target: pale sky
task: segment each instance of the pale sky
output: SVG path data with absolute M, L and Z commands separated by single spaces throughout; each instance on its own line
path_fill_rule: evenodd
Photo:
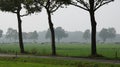
M 57 11 L 52 15 L 52 19 L 54 24 L 54 27 L 56 27 L 60 26 L 67 31 L 83 31 L 87 29 L 91 29 L 91 26 L 89 14 L 88 12 L 81 9 L 77 7 L 71 6 L 67 7 L 69 8 L 60 9 Z M 96 11 L 96 20 L 98 24 L 97 25 L 97 31 L 99 31 L 103 28 L 105 28 L 114 27 L 117 31 L 117 33 L 120 33 L 120 0 L 115 0 L 115 1 L 102 7 Z M 36 30 L 39 31 L 47 30 L 48 28 L 47 15 L 45 10 L 43 9 L 44 10 L 40 13 L 33 15 L 27 16 L 22 18 L 23 32 L 28 32 Z M 9 27 L 16 29 L 18 28 L 18 24 L 16 16 L 16 14 L 1 12 L 0 13 L 0 29 L 4 30 L 6 32 Z

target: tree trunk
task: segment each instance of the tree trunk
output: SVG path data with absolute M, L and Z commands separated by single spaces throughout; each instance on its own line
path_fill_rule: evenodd
M 24 53 L 24 48 L 22 35 L 22 21 L 20 15 L 20 10 L 18 10 L 17 13 L 18 24 L 18 28 L 19 40 L 20 52 L 23 53 Z
M 55 40 L 55 34 L 53 24 L 51 18 L 51 14 L 49 10 L 47 9 L 46 9 L 48 16 L 48 21 L 51 34 L 51 39 L 52 51 L 52 55 L 55 56 L 56 55 L 56 51 Z
M 91 54 L 92 56 L 96 56 L 97 55 L 96 44 L 96 28 L 97 22 L 96 24 L 95 18 L 94 11 L 89 11 L 90 15 L 91 23 L 91 31 L 92 29 L 91 37 L 91 41 L 92 39 L 91 44 Z

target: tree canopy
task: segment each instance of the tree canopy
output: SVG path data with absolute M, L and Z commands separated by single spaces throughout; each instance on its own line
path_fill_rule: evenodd
M 91 10 L 91 6 L 94 12 L 95 11 L 100 8 L 100 7 L 113 1 L 115 0 L 72 0 L 71 5 L 73 5 L 82 9 L 89 11 Z
M 55 36 L 58 40 L 59 43 L 61 39 L 69 36 L 68 35 L 65 31 L 66 30 L 62 29 L 62 27 L 57 27 L 55 30 Z
M 86 40 L 90 39 L 90 30 L 88 29 L 84 31 L 86 32 L 83 33 L 83 38 Z

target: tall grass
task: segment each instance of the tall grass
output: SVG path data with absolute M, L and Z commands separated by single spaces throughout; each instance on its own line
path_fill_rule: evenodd
M 57 55 L 64 56 L 74 56 L 81 57 L 79 56 L 84 57 L 86 57 L 90 55 L 91 51 L 90 46 L 91 48 L 90 44 L 86 44 L 74 43 L 70 44 L 72 43 L 60 43 L 56 45 L 57 51 Z M 98 54 L 102 55 L 108 58 L 113 58 L 111 59 L 115 58 L 120 59 L 120 45 L 114 44 L 98 44 L 97 46 L 97 50 Z M 35 44 L 24 44 L 25 48 L 25 51 L 32 54 L 37 55 L 50 55 L 51 53 L 51 45 L 47 43 L 43 44 L 39 44 L 35 43 L 37 44 L 33 43 Z M 17 44 L 0 44 L 0 52 L 3 53 L 20 53 L 19 45 Z

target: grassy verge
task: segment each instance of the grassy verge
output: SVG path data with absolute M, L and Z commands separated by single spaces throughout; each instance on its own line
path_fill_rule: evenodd
M 43 58 L 45 59 L 39 58 L 19 58 L 5 57 L 0 57 L 0 67 L 120 67 L 120 64 L 109 64 L 105 63 L 91 62 L 87 62 L 83 61 L 85 62 L 79 60 L 75 61 L 76 60 L 66 60 L 52 59 L 47 59 Z

